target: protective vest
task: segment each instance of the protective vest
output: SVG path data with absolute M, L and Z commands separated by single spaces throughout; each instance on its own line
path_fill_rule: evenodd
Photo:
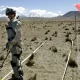
M 12 34 L 12 36 L 8 38 L 8 40 L 9 42 L 13 40 L 16 34 L 15 30 L 11 27 L 8 27 L 6 28 L 8 32 Z
M 14 20 L 9 21 L 7 25 L 6 26 L 7 33 L 8 37 L 8 42 L 13 41 L 13 42 L 17 42 L 21 40 L 21 22 L 16 19 L 12 19 Z

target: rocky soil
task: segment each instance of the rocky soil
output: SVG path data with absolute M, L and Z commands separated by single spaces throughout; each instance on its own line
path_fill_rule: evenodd
M 62 78 L 66 64 L 69 52 L 70 52 L 71 48 L 71 40 L 75 39 L 74 41 L 73 48 L 72 47 L 72 52 L 69 63 L 64 80 L 80 80 L 80 48 L 80 23 L 78 20 L 77 25 L 78 29 L 77 31 L 78 39 L 76 39 L 75 38 L 75 22 L 73 21 L 65 21 L 41 20 L 25 20 L 20 22 L 22 22 L 22 37 L 23 53 L 21 57 L 21 61 L 25 59 L 29 55 L 38 47 L 41 46 L 39 45 L 45 41 L 47 42 L 40 48 L 36 51 L 34 55 L 30 61 L 25 61 L 22 65 L 23 70 L 24 74 L 24 80 L 62 80 Z M 5 49 L 6 39 L 7 39 L 6 30 L 4 26 L 6 22 L 2 21 L 0 21 L 0 65 L 1 63 L 5 57 L 7 53 Z M 5 63 L 3 68 L 1 69 L 0 74 L 0 79 L 1 79 L 11 71 L 10 61 L 11 57 L 11 55 L 9 55 L 8 58 Z M 9 80 L 7 79 L 11 77 L 11 73 L 10 75 L 4 80 Z

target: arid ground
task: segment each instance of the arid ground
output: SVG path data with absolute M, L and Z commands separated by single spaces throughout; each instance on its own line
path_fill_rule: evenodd
M 22 67 L 24 74 L 24 80 L 62 80 L 62 78 L 66 64 L 68 57 L 70 51 L 72 51 L 68 66 L 64 80 L 80 80 L 80 48 L 79 49 L 80 43 L 80 22 L 78 21 L 76 22 L 77 24 L 76 28 L 77 27 L 78 27 L 77 30 L 76 35 L 79 35 L 76 37 L 75 34 L 75 23 L 74 21 L 63 21 L 45 20 L 41 20 L 37 19 L 39 20 L 25 20 L 21 21 L 22 23 L 22 39 L 23 53 L 21 57 L 21 61 L 25 59 L 30 54 L 38 47 L 41 46 L 39 45 L 45 41 L 47 42 L 40 48 L 36 51 L 32 59 L 29 61 L 26 60 L 22 65 Z M 6 56 L 7 53 L 6 50 L 4 50 L 7 39 L 6 30 L 4 26 L 6 22 L 2 21 L 0 21 L 0 64 Z M 10 63 L 11 55 L 9 55 L 7 60 L 6 60 L 3 68 L 1 69 L 0 74 L 0 79 L 1 79 L 10 72 L 12 68 L 11 67 Z M 71 50 L 71 40 L 74 40 L 73 46 Z M 11 76 L 11 73 L 10 75 L 4 80 L 8 80 Z M 76 38 L 75 40 L 75 36 Z

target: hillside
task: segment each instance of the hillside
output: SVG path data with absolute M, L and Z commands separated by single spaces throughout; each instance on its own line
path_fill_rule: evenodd
M 65 17 L 72 17 L 76 15 L 78 17 L 80 17 L 80 12 L 78 11 L 70 11 L 68 12 L 62 16 Z

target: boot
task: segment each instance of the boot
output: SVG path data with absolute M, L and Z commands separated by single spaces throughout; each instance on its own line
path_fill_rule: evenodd
M 19 75 L 23 76 L 24 74 L 23 75 L 23 70 L 19 70 Z
M 8 80 L 23 80 L 22 76 L 21 78 L 12 78 Z
M 16 78 L 13 80 L 23 80 L 22 76 L 21 78 Z
M 14 74 L 12 74 L 12 77 L 8 80 L 23 80 L 23 76 L 22 78 L 23 74 L 23 72 L 24 71 L 20 70 L 19 71 L 20 78 L 16 78 Z
M 23 80 L 23 77 L 18 78 L 14 77 L 13 77 L 8 80 Z
M 14 80 L 15 79 L 15 75 L 13 73 L 12 76 L 9 80 Z

